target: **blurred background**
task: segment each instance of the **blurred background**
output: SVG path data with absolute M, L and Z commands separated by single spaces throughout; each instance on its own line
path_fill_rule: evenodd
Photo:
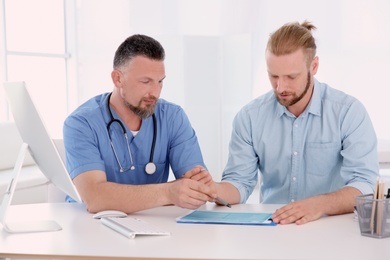
M 384 107 L 388 103 L 390 63 L 390 1 L 384 0 L 284 0 L 84 0 L 0 0 L 0 81 L 25 81 L 27 86 L 52 138 L 62 138 L 63 121 L 77 106 L 93 96 L 114 89 L 110 77 L 114 52 L 121 42 L 130 35 L 137 33 L 150 35 L 162 43 L 166 51 L 166 79 L 161 97 L 178 104 L 185 109 L 198 136 L 206 164 L 216 180 L 219 180 L 227 159 L 232 119 L 240 108 L 254 98 L 269 91 L 271 87 L 268 81 L 264 57 L 265 48 L 269 34 L 288 22 L 309 20 L 318 28 L 314 33 L 317 43 L 320 66 L 316 79 L 356 97 L 364 104 L 370 115 L 378 137 L 382 139 L 390 139 L 389 109 Z M 0 122 L 13 120 L 6 101 L 4 90 L 0 87 Z

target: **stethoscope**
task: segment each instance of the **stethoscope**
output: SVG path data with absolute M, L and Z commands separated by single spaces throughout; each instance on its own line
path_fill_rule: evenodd
M 135 168 L 133 161 L 132 154 L 130 149 L 130 145 L 129 145 L 127 132 L 123 124 L 120 120 L 114 118 L 111 111 L 110 106 L 110 98 L 112 93 L 110 93 L 108 97 L 107 105 L 110 116 L 110 120 L 107 125 L 108 136 L 109 136 L 111 146 L 113 150 L 116 159 L 118 163 L 120 168 L 120 172 L 124 172 L 130 170 L 134 170 Z M 113 143 L 112 140 L 110 132 L 110 128 L 111 126 L 114 122 L 118 123 L 122 129 L 125 140 L 127 145 L 127 149 L 128 151 L 131 164 L 130 168 L 124 169 L 121 164 L 118 157 Z M 145 172 L 148 174 L 154 174 L 156 170 L 156 166 L 153 162 L 154 151 L 155 147 L 157 131 L 157 126 L 156 119 L 154 113 L 152 114 L 154 130 L 153 133 L 153 138 L 149 162 L 145 166 Z

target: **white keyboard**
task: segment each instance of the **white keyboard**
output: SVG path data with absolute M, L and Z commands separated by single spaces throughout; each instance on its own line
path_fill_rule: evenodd
M 143 220 L 137 218 L 131 217 L 122 218 L 114 217 L 106 217 L 99 220 L 105 225 L 125 236 L 129 238 L 133 238 L 137 235 L 170 235 L 170 232 L 166 231 Z

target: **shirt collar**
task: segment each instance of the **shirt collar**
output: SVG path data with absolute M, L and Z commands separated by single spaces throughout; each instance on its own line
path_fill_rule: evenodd
M 314 77 L 314 87 L 312 97 L 306 109 L 305 109 L 304 113 L 310 113 L 317 116 L 321 116 L 321 103 L 322 105 L 321 98 L 321 93 L 320 84 Z
M 109 109 L 108 98 L 110 95 L 110 93 L 105 93 L 100 96 L 100 101 L 99 105 L 103 115 L 103 117 L 107 123 L 112 119 L 110 115 Z M 111 110 L 113 114 L 114 117 L 114 111 Z

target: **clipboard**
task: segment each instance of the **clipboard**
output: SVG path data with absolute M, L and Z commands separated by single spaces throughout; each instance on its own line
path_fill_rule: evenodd
M 272 213 L 248 212 L 231 212 L 213 211 L 195 210 L 183 216 L 177 218 L 176 221 L 178 223 L 206 224 L 214 224 L 237 225 L 256 225 L 273 226 L 278 225 L 269 218 L 272 216 Z

